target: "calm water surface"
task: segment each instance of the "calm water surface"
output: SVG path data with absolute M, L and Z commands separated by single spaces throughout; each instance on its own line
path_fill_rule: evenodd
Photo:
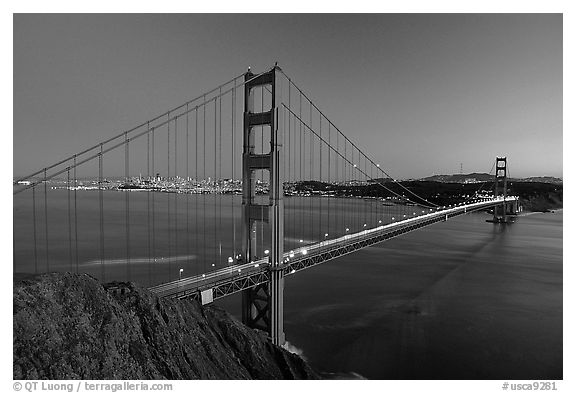
M 562 211 L 554 213 L 526 215 L 507 227 L 485 223 L 486 214 L 472 214 L 428 227 L 299 273 L 285 280 L 285 329 L 287 340 L 318 370 L 328 375 L 360 376 L 374 379 L 562 379 Z M 192 200 L 173 195 L 172 212 L 178 212 L 176 222 L 167 218 L 166 195 L 155 195 L 153 202 L 157 209 L 155 224 L 156 258 L 150 258 L 148 252 L 148 210 L 150 206 L 149 193 L 134 193 L 130 197 L 131 264 L 126 265 L 124 194 L 106 193 L 106 260 L 104 266 L 107 279 L 130 277 L 146 285 L 174 277 L 182 267 L 186 276 L 225 264 L 241 228 L 233 225 L 233 217 L 240 217 L 239 202 L 227 195 L 219 206 L 212 197 L 197 197 Z M 99 226 L 97 192 L 79 192 L 78 266 L 75 255 L 75 243 L 70 257 L 66 191 L 49 192 L 49 258 L 46 266 L 45 229 L 41 220 L 37 223 L 36 254 L 35 258 L 30 193 L 14 199 L 14 272 L 31 272 L 37 264 L 38 270 L 77 270 L 98 276 L 102 271 L 98 244 Z M 366 201 L 334 200 L 329 221 L 327 210 L 320 213 L 311 198 L 287 202 L 287 212 L 293 216 L 286 228 L 287 238 L 285 247 L 294 247 L 300 238 L 311 239 L 315 231 L 334 233 L 348 225 L 360 211 L 354 206 Z M 240 296 L 233 296 L 216 302 L 236 316 L 240 317 Z M 192 217 L 201 212 L 211 227 L 201 231 Z M 322 214 L 324 227 L 301 226 L 301 217 L 316 223 Z M 40 198 L 36 215 L 44 217 Z M 166 228 L 177 227 L 170 236 Z M 215 221 L 217 214 L 225 218 Z

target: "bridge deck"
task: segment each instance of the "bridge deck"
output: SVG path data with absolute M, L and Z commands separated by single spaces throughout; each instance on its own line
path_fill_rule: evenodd
M 507 197 L 488 200 L 455 206 L 385 225 L 303 247 L 284 253 L 284 262 L 279 268 L 283 270 L 285 277 L 305 269 L 331 260 L 369 246 L 447 219 L 471 212 L 486 209 L 504 203 L 509 203 L 515 201 L 517 197 Z M 211 291 L 209 298 L 214 300 L 258 285 L 267 282 L 269 278 L 270 264 L 267 257 L 259 260 L 240 265 L 234 265 L 197 276 L 185 278 L 151 287 L 150 290 L 162 297 L 174 297 L 178 298 L 193 297 L 200 300 L 202 291 Z

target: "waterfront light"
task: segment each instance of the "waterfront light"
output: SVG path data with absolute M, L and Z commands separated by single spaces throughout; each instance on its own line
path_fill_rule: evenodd
M 233 263 L 233 259 L 230 255 L 228 258 L 228 263 Z
M 269 253 L 269 250 L 265 250 L 264 253 L 266 255 L 270 254 Z
M 299 242 L 302 243 L 303 241 L 303 239 L 300 239 Z
M 306 255 L 308 253 L 306 249 L 303 249 L 302 252 L 303 255 Z

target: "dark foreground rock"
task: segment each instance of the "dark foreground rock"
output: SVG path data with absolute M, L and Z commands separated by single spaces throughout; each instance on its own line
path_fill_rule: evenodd
M 178 301 L 158 298 L 145 289 L 128 282 L 120 286 L 123 290 L 107 289 L 91 276 L 68 273 L 52 273 L 14 282 L 13 299 L 13 379 L 268 379 L 307 379 L 318 377 L 300 357 L 270 343 L 264 335 L 247 327 L 216 306 L 204 307 L 191 300 Z

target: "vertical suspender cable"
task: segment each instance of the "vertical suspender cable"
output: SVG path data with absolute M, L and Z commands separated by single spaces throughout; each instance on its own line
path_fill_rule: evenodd
M 218 146 L 218 154 L 219 158 L 218 163 L 218 181 L 219 185 L 218 194 L 218 216 L 219 222 L 218 229 L 219 233 L 222 233 L 222 193 L 223 189 L 222 176 L 222 97 L 221 89 L 220 87 L 219 102 L 219 123 Z M 219 250 L 219 258 L 218 263 L 221 263 L 222 259 L 222 237 L 219 240 L 220 245 Z
M 67 172 L 67 197 L 68 219 L 68 225 L 69 257 L 70 269 L 72 270 L 73 261 L 72 260 L 72 229 L 71 210 L 70 179 L 70 167 L 68 167 Z
M 217 96 L 214 99 L 214 162 L 214 168 L 213 191 L 214 199 L 213 197 L 214 209 L 214 220 L 213 224 L 214 230 L 214 255 L 212 265 L 214 267 L 218 259 L 217 256 L 217 242 L 218 244 L 217 234 L 219 229 L 217 223 L 217 191 L 218 182 L 217 175 Z
M 152 285 L 151 256 L 151 222 L 150 217 L 151 213 L 150 200 L 150 194 L 154 191 L 150 191 L 146 193 L 147 195 L 147 220 L 148 252 L 148 285 L 150 286 Z M 147 167 L 146 174 L 148 183 L 151 181 L 150 172 L 150 125 L 147 121 Z
M 287 132 L 289 132 L 291 120 L 291 118 L 287 116 L 286 111 L 284 111 L 283 124 L 283 162 L 282 166 L 283 174 L 284 193 L 287 189 L 287 185 L 290 180 L 286 176 L 286 158 L 288 150 L 287 136 Z M 293 221 L 288 225 L 288 219 L 285 219 L 285 239 L 292 237 L 292 232 L 289 230 L 296 231 L 292 228 L 295 228 Z M 289 211 L 288 207 L 288 203 L 294 201 L 292 200 L 285 199 L 285 212 Z M 290 88 L 288 91 L 288 103 L 290 106 Z M 283 248 L 287 249 L 286 246 Z
M 346 194 L 348 194 L 347 171 L 347 154 L 346 139 L 344 142 L 344 151 L 343 172 L 343 182 L 346 192 L 347 190 Z M 348 210 L 347 208 L 345 212 L 346 216 L 345 221 L 345 225 L 348 229 L 349 223 L 348 214 Z
M 329 146 L 327 150 L 328 152 L 328 187 L 327 189 L 331 191 L 332 189 L 331 179 L 330 175 L 331 169 L 330 152 L 331 140 L 331 127 L 329 122 L 328 124 L 328 144 Z M 331 213 L 330 206 L 330 202 L 331 196 L 329 196 L 328 199 L 328 207 L 327 212 L 328 210 L 327 221 L 327 226 L 328 230 L 327 231 L 330 235 L 331 237 L 330 218 Z
M 236 80 L 235 78 L 233 88 L 231 94 L 231 158 L 232 156 L 231 165 L 231 173 L 232 187 L 231 198 L 232 220 L 233 237 L 232 252 L 232 260 L 236 261 L 237 252 L 236 251 L 236 218 L 234 202 L 235 196 L 235 152 L 235 126 L 236 96 Z
M 99 175 L 98 179 L 99 189 L 99 202 L 100 236 L 100 249 L 101 271 L 101 281 L 105 281 L 105 273 L 104 250 L 104 227 L 103 204 L 103 150 L 103 146 L 104 145 L 100 144 L 99 163 Z
M 319 173 L 319 185 L 321 189 L 323 188 L 322 177 L 322 144 L 323 146 L 322 137 L 322 118 L 319 114 Z M 322 192 L 319 195 L 319 232 L 321 241 L 324 240 L 324 232 L 322 226 L 322 218 L 323 220 L 322 209 L 323 202 L 322 197 Z
M 174 251 L 174 255 L 177 261 L 178 251 L 178 194 L 179 196 L 178 190 L 180 186 L 177 170 L 177 148 L 178 144 L 177 142 L 178 128 L 177 124 L 178 116 L 175 116 L 174 123 L 174 181 L 175 189 L 173 193 L 174 197 Z
M 76 273 L 80 272 L 79 271 L 79 267 L 78 244 L 78 230 L 77 207 L 77 194 L 78 184 L 76 166 L 76 154 L 73 160 L 74 171 L 73 169 L 74 185 L 74 227 L 75 233 L 74 237 L 75 241 L 75 251 Z
M 202 192 L 202 210 L 203 222 L 202 226 L 203 240 L 202 246 L 203 254 L 203 272 L 206 271 L 206 208 L 206 198 L 204 192 L 205 192 L 204 188 L 207 186 L 206 179 L 206 105 L 207 107 L 206 101 L 204 96 L 203 105 L 203 161 L 203 184 L 204 184 Z
M 129 196 L 130 192 L 125 189 L 125 220 L 126 240 L 127 274 L 127 278 L 129 282 L 131 278 L 130 259 L 130 201 Z M 129 173 L 129 141 L 127 133 L 125 135 L 125 181 L 127 184 L 130 182 Z
M 152 276 L 156 277 L 157 268 L 156 264 L 157 260 L 156 240 L 155 225 L 155 198 L 156 192 L 154 191 L 151 196 L 152 202 L 152 207 L 151 211 L 152 219 L 152 255 L 154 263 L 152 267 Z M 155 127 L 153 127 L 151 133 L 151 174 L 154 179 L 154 185 L 157 186 L 157 177 L 155 171 Z
M 314 169 L 313 161 L 314 151 L 313 134 L 314 133 L 310 132 L 310 179 L 311 185 L 313 180 L 313 167 Z M 312 120 L 312 107 L 310 103 L 309 108 L 309 126 L 311 131 L 313 129 Z M 312 193 L 310 196 L 310 217 L 314 217 L 313 212 L 314 211 L 313 206 L 313 202 L 314 198 Z M 314 225 L 313 221 L 310 226 L 313 237 Z
M 170 192 L 166 192 L 167 202 L 167 214 L 168 226 L 167 230 L 168 236 L 168 256 L 167 260 L 168 268 L 168 281 L 171 281 L 172 277 L 171 260 L 171 205 Z M 170 158 L 171 160 L 170 151 L 170 112 L 168 112 L 167 129 L 167 174 L 166 183 L 169 188 L 170 180 Z
M 199 174 L 198 169 L 198 109 L 198 105 L 195 108 L 195 164 L 195 188 L 196 188 L 194 197 L 195 211 L 194 209 L 195 225 L 195 232 L 194 230 L 195 238 L 195 256 L 199 256 L 199 227 L 198 229 L 199 222 L 198 215 L 199 217 L 198 206 L 198 198 L 199 200 L 198 191 L 198 184 L 199 186 L 198 177 Z M 200 273 L 200 264 L 196 263 L 198 274 Z
M 34 250 L 34 258 L 35 274 L 38 274 L 38 261 L 37 240 L 36 215 L 36 203 L 35 192 L 36 186 L 32 187 L 32 201 L 33 223 L 33 228 Z
M 187 103 L 186 108 L 186 183 L 185 181 L 186 187 L 186 260 L 189 261 L 190 255 L 190 247 L 189 240 L 190 236 L 189 219 L 189 207 L 190 187 L 189 164 L 189 107 Z
M 305 175 L 305 145 L 302 139 L 303 134 L 302 119 L 302 95 L 300 92 L 299 97 L 299 121 L 300 147 L 300 152 L 299 159 L 300 163 L 299 168 L 299 176 L 298 180 L 303 183 Z M 305 204 L 304 197 L 301 193 L 298 197 L 300 212 L 300 236 L 304 237 L 304 208 Z M 291 83 L 288 85 L 291 86 Z
M 264 226 L 264 222 L 260 220 L 260 231 L 261 249 L 260 247 L 261 255 L 259 256 L 264 257 L 264 238 L 263 234 Z M 261 126 L 261 145 L 262 163 L 264 158 L 264 142 L 263 144 L 264 138 L 264 126 Z M 264 99 L 264 85 L 260 88 L 261 96 L 261 103 L 260 112 L 263 113 Z M 265 187 L 264 186 L 264 172 L 265 171 L 261 170 L 261 188 Z M 261 216 L 264 217 L 264 204 L 261 208 L 262 213 Z M 268 198 L 270 195 L 270 188 L 269 190 L 270 183 L 268 183 Z M 272 131 L 270 128 L 270 134 Z M 272 129 L 272 124 L 271 127 Z
M 44 170 L 44 199 L 45 221 L 45 240 L 46 262 L 46 267 L 48 273 L 49 271 L 49 251 L 48 228 L 48 215 L 47 192 L 47 173 L 45 168 Z
M 290 132 L 292 120 L 290 115 L 284 109 L 284 125 L 283 129 L 284 135 L 283 134 L 284 154 L 283 177 L 283 181 L 286 183 L 290 181 L 286 176 L 286 154 L 289 148 L 289 144 L 286 144 L 287 140 L 285 136 L 286 135 L 286 131 Z M 285 199 L 285 207 L 287 208 L 288 200 L 292 206 L 292 219 L 290 225 L 286 225 L 288 220 L 285 221 L 285 227 L 291 229 L 291 233 L 285 232 L 287 238 L 295 237 L 296 232 L 297 228 L 296 223 L 294 219 L 296 212 L 296 205 L 293 197 L 289 200 Z M 288 106 L 291 107 L 291 89 L 289 84 L 288 87 Z M 286 186 L 283 191 L 286 192 Z M 284 210 L 287 211 L 287 209 Z
M 368 193 L 368 189 L 367 185 L 368 185 L 366 173 L 367 167 L 365 158 L 363 159 L 364 163 L 364 169 L 359 168 L 360 174 L 359 174 L 362 178 L 362 183 L 365 185 L 362 187 L 363 191 L 362 194 L 365 195 Z M 362 205 L 364 218 L 363 221 L 363 228 L 367 230 L 368 222 L 367 207 L 368 203 L 366 203 L 367 199 L 363 198 L 363 202 Z

